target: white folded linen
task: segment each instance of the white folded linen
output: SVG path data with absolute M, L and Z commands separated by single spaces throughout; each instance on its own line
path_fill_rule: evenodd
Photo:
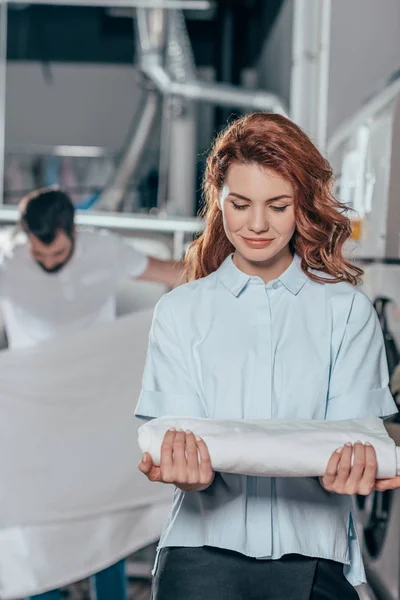
M 167 517 L 172 500 L 172 487 L 152 485 L 136 468 L 141 455 L 135 439 L 141 420 L 132 418 L 133 400 L 139 396 L 153 311 L 146 311 L 75 334 L 41 344 L 34 348 L 0 353 L 0 599 L 7 599 L 28 596 L 75 581 L 111 564 L 123 556 L 156 540 Z
M 139 396 L 152 315 L 152 311 L 146 311 L 66 337 L 43 343 L 32 349 L 0 353 L 0 527 L 8 528 L 17 526 L 53 523 L 74 519 L 91 518 L 111 511 L 128 510 L 148 504 L 167 501 L 168 490 L 151 484 L 137 469 L 140 456 L 136 441 L 136 431 L 142 422 L 132 417 L 134 401 Z
M 6 529 L 0 529 L 0 600 L 14 600 L 28 597 L 81 580 L 115 563 L 122 558 L 158 540 L 171 509 L 171 497 L 163 504 L 150 503 L 130 510 L 113 512 L 91 518 L 65 521 L 47 525 L 17 527 Z
M 333 452 L 347 442 L 369 442 L 374 446 L 378 461 L 378 478 L 390 478 L 400 473 L 400 450 L 389 436 L 381 419 L 376 417 L 335 421 L 299 420 L 246 420 L 240 421 L 167 417 L 163 417 L 149 421 L 138 429 L 138 440 L 141 450 L 150 454 L 155 465 L 159 465 L 161 446 L 166 431 L 170 428 L 189 430 L 203 438 L 208 448 L 213 468 L 217 472 L 269 477 L 307 477 L 322 476 Z

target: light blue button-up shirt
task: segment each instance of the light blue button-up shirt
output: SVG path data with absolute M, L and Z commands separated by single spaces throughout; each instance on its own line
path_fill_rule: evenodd
M 387 416 L 397 411 L 388 388 L 388 374 L 381 330 L 374 310 L 368 299 L 356 288 L 347 283 L 319 283 L 312 280 L 301 270 L 298 256 L 278 279 L 265 284 L 260 278 L 248 276 L 237 268 L 230 255 L 215 273 L 180 287 L 163 297 L 156 307 L 150 338 L 142 391 L 136 411 L 137 416 L 148 418 L 170 416 L 236 419 L 339 419 L 363 417 L 369 415 Z M 185 493 L 176 488 L 172 512 L 161 538 L 160 546 L 212 546 L 235 551 L 261 559 L 276 559 L 289 552 L 344 562 L 346 576 L 354 586 L 365 581 L 360 550 L 353 524 L 351 497 L 327 493 L 316 478 L 260 478 L 218 473 L 212 485 L 206 491 Z

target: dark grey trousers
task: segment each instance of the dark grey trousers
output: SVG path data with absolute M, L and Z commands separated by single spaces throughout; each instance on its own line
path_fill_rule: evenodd
M 259 560 L 247 557 L 239 553 L 207 547 L 195 548 L 172 548 L 161 549 L 153 583 L 152 600 L 358 600 L 358 594 L 345 578 L 343 572 L 343 565 L 330 560 L 309 558 L 294 554 L 285 556 L 279 560 Z

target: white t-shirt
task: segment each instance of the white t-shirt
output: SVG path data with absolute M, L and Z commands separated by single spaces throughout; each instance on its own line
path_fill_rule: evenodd
M 116 292 L 119 282 L 126 277 L 138 278 L 146 269 L 148 262 L 147 257 L 135 249 L 121 238 L 106 231 L 78 230 L 74 253 L 70 260 L 58 273 L 50 274 L 45 272 L 31 256 L 27 243 L 16 246 L 11 254 L 4 256 L 0 266 L 0 291 L 1 303 L 9 347 L 13 349 L 31 346 L 50 338 L 86 328 L 97 323 L 110 321 L 115 318 L 116 302 Z

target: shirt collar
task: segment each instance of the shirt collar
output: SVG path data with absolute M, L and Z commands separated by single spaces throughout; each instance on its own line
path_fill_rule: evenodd
M 225 260 L 217 271 L 218 277 L 228 290 L 237 298 L 251 279 L 255 279 L 237 268 L 233 262 L 233 254 L 230 254 Z M 292 262 L 286 270 L 281 275 L 278 279 L 284 286 L 289 291 L 294 295 L 297 295 L 307 281 L 308 277 L 305 272 L 301 269 L 301 258 L 297 255 L 295 255 Z

